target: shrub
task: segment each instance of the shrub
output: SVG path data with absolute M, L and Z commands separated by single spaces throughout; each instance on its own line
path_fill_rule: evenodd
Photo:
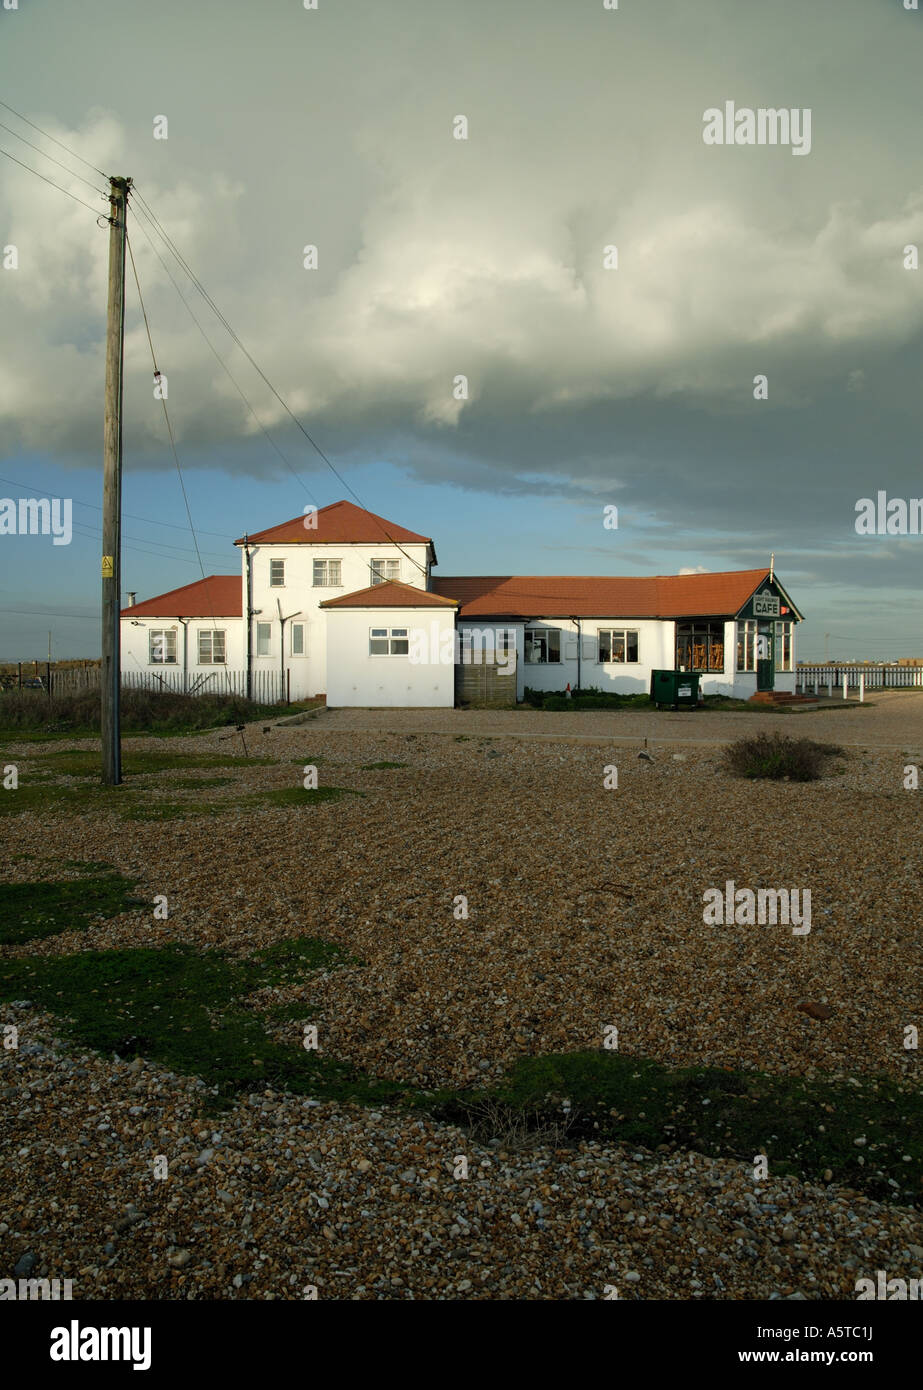
M 138 690 L 123 690 L 121 700 L 121 727 L 123 732 L 176 732 L 249 722 L 295 712 L 298 705 L 265 706 L 236 695 L 204 694 L 196 695 Z M 62 733 L 98 732 L 100 727 L 100 694 L 98 689 L 49 698 L 46 694 L 9 692 L 0 695 L 0 726 L 7 731 Z
M 798 739 L 777 733 L 769 734 L 763 733 L 738 740 L 725 749 L 725 762 L 731 771 L 741 776 L 752 778 L 784 779 L 803 782 L 816 780 L 822 775 L 826 760 L 843 752 L 838 746 L 820 743 L 804 738 Z

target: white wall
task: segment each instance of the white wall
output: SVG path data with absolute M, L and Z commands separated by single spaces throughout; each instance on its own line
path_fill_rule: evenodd
M 416 588 L 427 589 L 428 545 L 402 543 L 403 554 L 392 542 L 369 544 L 290 544 L 254 545 L 250 546 L 252 608 L 260 611 L 253 617 L 253 670 L 280 670 L 280 637 L 279 604 L 284 618 L 297 615 L 285 624 L 285 668 L 291 671 L 292 700 L 325 693 L 329 696 L 327 668 L 327 613 L 319 608 L 320 602 L 370 587 L 372 559 L 396 559 L 400 566 L 399 580 Z M 337 587 L 315 587 L 313 583 L 313 560 L 341 560 L 342 583 Z M 270 656 L 257 657 L 256 623 L 271 623 Z M 291 621 L 305 623 L 305 656 L 291 654 Z M 285 560 L 285 585 L 270 586 L 270 559 Z M 242 576 L 245 584 L 246 559 L 241 545 Z
M 246 665 L 243 620 L 239 617 L 214 617 L 185 619 L 187 656 L 186 669 L 190 681 L 200 678 L 205 682 L 200 688 L 220 690 L 222 683 L 222 672 L 226 670 L 243 671 Z M 121 668 L 123 672 L 182 672 L 184 668 L 184 642 L 183 623 L 175 617 L 146 617 L 137 619 L 121 617 Z M 226 662 L 222 664 L 200 664 L 198 660 L 198 631 L 211 632 L 213 628 L 225 632 Z M 150 662 L 150 632 L 174 629 L 176 634 L 176 663 Z
M 455 609 L 379 609 L 334 609 L 326 611 L 328 660 L 327 707 L 454 707 L 454 659 L 440 661 L 440 653 L 451 648 Z M 371 655 L 369 649 L 370 629 L 400 627 L 409 629 L 422 628 L 429 634 L 434 623 L 437 627 L 438 643 L 431 644 L 430 659 L 423 662 L 412 662 L 409 655 Z
M 595 687 L 607 693 L 630 694 L 648 694 L 651 669 L 672 668 L 674 663 L 674 624 L 656 619 L 608 619 L 580 619 L 578 623 L 568 619 L 531 620 L 519 628 L 519 656 L 518 695 L 521 700 L 526 686 L 538 690 L 563 690 L 569 682 L 574 689 L 578 681 L 577 638 L 578 626 L 583 642 L 580 665 L 580 688 Z M 632 629 L 639 631 L 639 662 L 599 663 L 598 658 L 598 632 L 603 629 Z M 557 628 L 561 633 L 561 664 L 525 663 L 524 636 L 526 628 Z

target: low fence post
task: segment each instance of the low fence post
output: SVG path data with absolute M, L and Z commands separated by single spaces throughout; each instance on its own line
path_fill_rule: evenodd
M 848 672 L 844 671 L 842 679 L 842 697 L 845 701 L 847 698 L 847 694 Z
M 864 672 L 859 675 L 859 697 L 860 703 L 864 702 L 865 684 L 865 674 Z

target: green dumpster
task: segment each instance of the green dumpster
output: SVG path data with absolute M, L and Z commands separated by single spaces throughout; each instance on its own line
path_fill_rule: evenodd
M 671 708 L 696 708 L 698 704 L 698 693 L 699 673 L 676 670 L 653 670 L 651 676 L 651 685 L 650 696 L 658 709 L 664 706 Z

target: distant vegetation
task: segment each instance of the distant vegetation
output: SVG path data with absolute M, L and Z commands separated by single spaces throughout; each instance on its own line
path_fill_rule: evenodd
M 240 696 L 212 694 L 186 695 L 177 693 L 124 690 L 121 703 L 121 725 L 123 733 L 153 733 L 176 734 L 284 716 L 310 707 L 310 702 L 287 705 L 261 705 Z M 45 737 L 59 735 L 98 735 L 100 730 L 100 692 L 96 689 L 58 697 L 36 692 L 7 691 L 0 694 L 0 732 L 9 736 Z

